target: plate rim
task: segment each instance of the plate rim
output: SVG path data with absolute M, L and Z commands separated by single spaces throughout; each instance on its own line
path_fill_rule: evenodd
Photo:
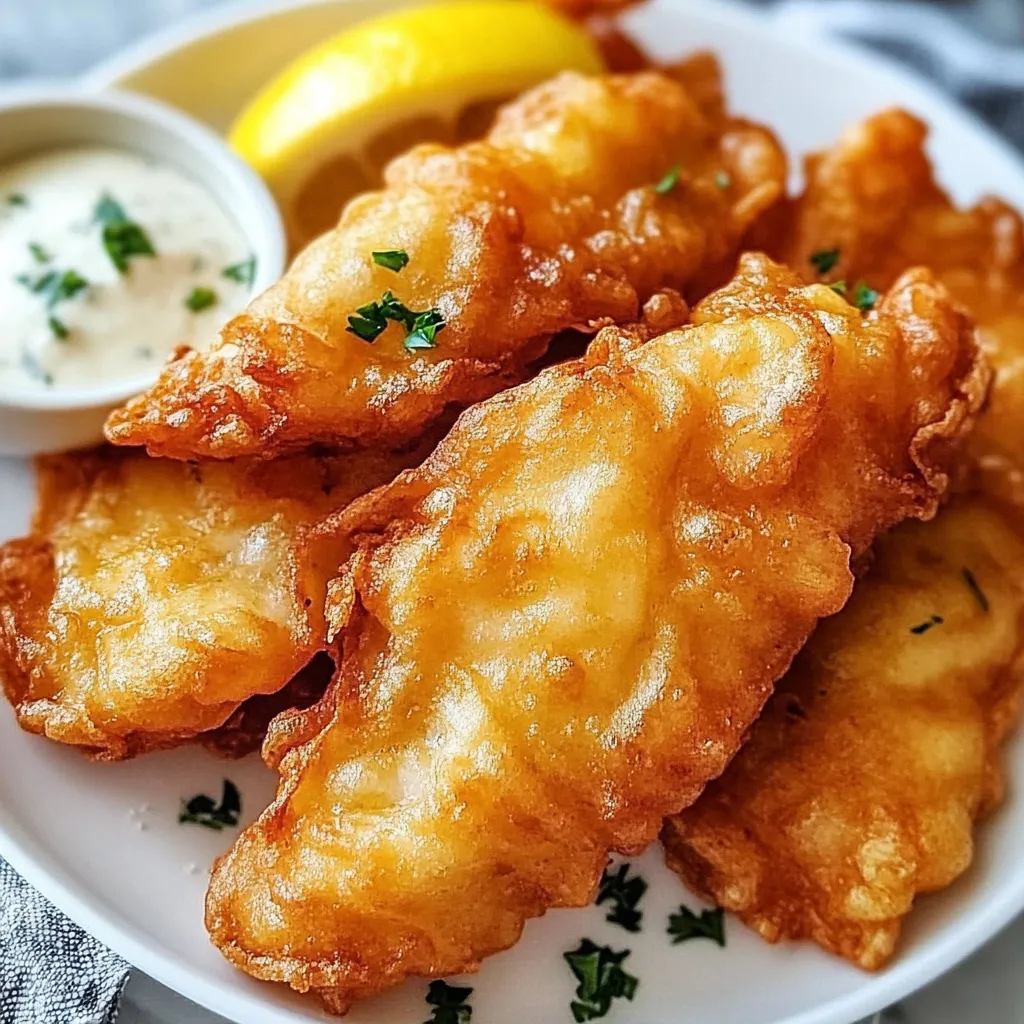
M 269 1004 L 256 988 L 250 992 L 229 989 L 185 964 L 129 923 L 108 915 L 87 885 L 48 869 L 49 854 L 38 842 L 0 819 L 0 856 L 73 921 L 149 977 L 213 1013 L 241 1024 L 309 1024 L 308 1010 Z M 1024 910 L 1024 866 L 1009 885 L 968 907 L 953 929 L 949 927 L 910 959 L 898 960 L 879 974 L 865 975 L 864 982 L 853 991 L 795 1015 L 780 1019 L 774 1024 L 847 1024 L 872 1014 L 905 997 L 944 974 L 983 945 Z M 1024 190 L 1024 166 L 1020 153 L 1004 138 L 922 76 L 887 57 L 853 43 L 811 32 L 795 32 L 767 10 L 749 8 L 737 0 L 660 0 L 683 14 L 739 31 L 758 30 L 770 44 L 801 48 L 811 44 L 839 67 L 867 72 L 896 87 L 903 102 L 919 102 L 924 107 L 942 107 L 946 119 L 961 129 L 980 136 L 1006 160 L 1018 166 Z M 86 71 L 77 81 L 87 89 L 111 88 L 160 60 L 218 34 L 292 10 L 345 4 L 348 0 L 235 0 L 212 10 L 201 11 L 146 36 Z

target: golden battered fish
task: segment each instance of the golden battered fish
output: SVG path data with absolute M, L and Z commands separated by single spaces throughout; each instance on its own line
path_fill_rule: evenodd
M 739 756 L 693 807 L 667 822 L 663 837 L 670 863 L 690 885 L 734 912 L 768 939 L 808 938 L 866 968 L 878 968 L 893 954 L 902 921 L 918 894 L 946 887 L 968 866 L 973 853 L 973 822 L 1002 798 L 999 741 L 1018 716 L 1024 573 L 1020 510 L 1024 491 L 1024 233 L 1019 215 L 995 198 L 959 211 L 936 184 L 925 151 L 925 126 L 902 111 L 888 111 L 848 130 L 833 149 L 808 160 L 806 193 L 784 214 L 781 249 L 807 279 L 845 280 L 848 292 L 871 301 L 863 286 L 882 290 L 910 265 L 927 264 L 978 320 L 983 344 L 996 369 L 992 400 L 967 446 L 977 468 L 976 493 L 925 526 L 907 526 L 879 542 L 876 564 L 843 614 L 823 624 L 779 689 Z
M 413 440 L 450 405 L 467 405 L 525 377 L 557 331 L 636 319 L 643 301 L 669 285 L 697 296 L 730 274 L 745 228 L 784 191 L 787 160 L 770 131 L 724 115 L 718 100 L 718 71 L 704 66 L 694 95 L 679 82 L 653 72 L 592 78 L 566 73 L 503 108 L 486 140 L 453 149 L 422 144 L 388 166 L 385 190 L 361 196 L 346 208 L 338 225 L 301 253 L 284 277 L 225 327 L 210 353 L 189 352 L 167 365 L 155 386 L 110 416 L 106 436 L 118 445 L 145 445 L 152 454 L 184 459 L 270 456 L 318 442 L 344 446 L 388 446 Z M 399 249 L 409 260 L 402 270 L 376 264 L 373 253 Z
M 907 524 L 877 542 L 875 563 L 842 613 L 824 622 L 780 684 L 748 741 L 720 780 L 711 783 L 697 804 L 667 821 L 662 837 L 669 863 L 698 893 L 733 911 L 768 940 L 807 938 L 863 967 L 879 968 L 892 956 L 902 922 L 918 894 L 946 887 L 970 865 L 973 851 L 973 822 L 1001 801 L 1004 784 L 999 742 L 1018 717 L 1022 679 L 1021 647 L 1024 606 L 1024 544 L 1003 515 L 974 498 L 947 508 L 931 524 Z
M 23 728 L 84 749 L 94 757 L 113 760 L 179 742 L 224 724 L 246 698 L 279 690 L 325 645 L 324 599 L 326 584 L 347 548 L 333 536 L 317 536 L 315 523 L 424 456 L 428 448 L 406 455 L 302 456 L 270 462 L 196 464 L 152 459 L 138 452 L 107 449 L 42 458 L 38 463 L 39 501 L 31 536 L 0 546 L 0 679 Z M 241 751 L 244 740 L 221 735 L 222 747 Z
M 807 160 L 807 189 L 788 216 L 789 228 L 778 254 L 808 279 L 845 280 L 852 289 L 861 280 L 882 291 L 909 267 L 928 266 L 974 317 L 980 329 L 983 347 L 995 370 L 989 413 L 981 419 L 969 446 L 986 490 L 1024 509 L 1024 227 L 1019 214 L 1000 199 L 988 197 L 969 209 L 958 209 L 936 183 L 925 149 L 927 126 L 904 111 L 890 109 L 848 130 L 831 150 Z M 836 254 L 826 273 L 818 274 L 811 258 Z
M 515 943 L 528 917 L 591 901 L 610 851 L 635 854 L 656 837 L 665 815 L 689 805 L 730 760 L 773 687 L 820 617 L 837 612 L 851 593 L 850 560 L 863 554 L 876 534 L 906 517 L 933 515 L 956 437 L 967 427 L 983 391 L 972 327 L 923 271 L 901 279 L 868 320 L 826 286 L 801 287 L 797 277 L 762 257 L 746 257 L 737 280 L 696 307 L 691 325 L 635 347 L 607 327 L 583 361 L 559 366 L 466 412 L 427 462 L 339 514 L 335 525 L 358 545 L 327 598 L 340 668 L 322 702 L 273 723 L 263 751 L 283 776 L 276 800 L 215 867 L 207 904 L 208 931 L 228 958 L 255 976 L 315 990 L 335 1012 L 410 975 L 436 976 L 476 969 L 482 958 Z M 474 911 L 452 914 L 453 901 Z

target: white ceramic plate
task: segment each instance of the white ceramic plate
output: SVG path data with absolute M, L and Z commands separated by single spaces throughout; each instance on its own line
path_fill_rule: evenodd
M 0 853 L 69 915 L 148 974 L 221 1015 L 245 1024 L 281 1024 L 325 1019 L 313 1001 L 249 979 L 226 964 L 207 941 L 201 920 L 207 866 L 232 837 L 177 825 L 178 801 L 199 791 L 217 792 L 224 774 L 236 780 L 243 793 L 247 820 L 257 814 L 271 793 L 274 780 L 256 759 L 226 765 L 190 748 L 114 766 L 87 764 L 75 753 L 19 732 L 10 713 L 0 713 Z M 609 1019 L 621 1024 L 672 1024 L 684 1020 L 737 1024 L 848 1024 L 922 985 L 973 950 L 1024 906 L 1024 804 L 1015 785 L 999 814 L 984 826 L 973 870 L 945 893 L 922 900 L 909 922 L 901 952 L 889 970 L 871 977 L 806 945 L 767 946 L 736 922 L 728 921 L 726 949 L 698 940 L 673 948 L 663 933 L 667 916 L 682 901 L 696 907 L 652 849 L 637 864 L 652 885 L 644 901 L 645 930 L 635 937 L 606 922 L 600 909 L 555 912 L 531 923 L 517 948 L 491 959 L 473 980 L 475 1016 L 483 1024 L 571 1021 L 568 1005 L 575 985 L 560 955 L 584 937 L 633 951 L 627 967 L 642 979 L 635 1003 L 617 1003 Z M 847 123 L 896 102 L 926 117 L 935 128 L 931 146 L 944 180 L 962 201 L 992 189 L 1024 207 L 1024 171 L 1009 148 L 930 88 L 885 62 L 826 42 L 782 37 L 769 23 L 720 1 L 660 0 L 633 15 L 634 27 L 655 52 L 666 57 L 697 47 L 713 47 L 725 61 L 733 107 L 774 126 L 794 153 L 829 143 Z M 387 0 L 330 0 L 296 5 L 281 1 L 263 8 L 221 11 L 152 39 L 90 75 L 93 87 L 115 84 L 150 92 L 222 128 L 253 89 L 294 53 L 360 17 L 389 5 Z M 428 1018 L 423 982 L 414 982 L 352 1012 L 352 1024 L 415 1024 Z M 32 496 L 27 466 L 0 461 L 0 537 L 24 531 Z M 1008 748 L 1017 781 L 1024 780 L 1024 743 Z M 452 907 L 452 913 L 473 913 L 473 907 Z

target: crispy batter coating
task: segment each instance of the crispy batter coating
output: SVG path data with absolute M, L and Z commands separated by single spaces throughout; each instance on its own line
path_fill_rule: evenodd
M 246 698 L 279 690 L 325 645 L 323 605 L 326 585 L 346 547 L 335 535 L 317 536 L 313 524 L 427 454 L 297 457 L 271 462 L 194 464 L 152 459 L 137 451 L 102 450 L 41 458 L 38 465 L 39 499 L 31 536 L 0 546 L 0 678 L 23 728 L 81 748 L 94 757 L 113 760 L 174 744 L 223 724 Z M 252 734 L 258 708 L 250 710 L 248 730 Z M 228 751 L 233 742 L 223 733 L 219 743 Z
M 878 529 L 935 511 L 953 438 L 965 428 L 981 398 L 972 330 L 926 273 L 907 275 L 867 321 L 825 286 L 800 287 L 797 277 L 761 257 L 748 257 L 734 283 L 696 307 L 692 325 L 634 347 L 608 327 L 586 360 L 560 366 L 467 412 L 427 462 L 337 516 L 339 530 L 354 531 L 358 548 L 330 589 L 327 612 L 339 649 L 340 669 L 320 705 L 276 720 L 263 750 L 283 776 L 277 799 L 215 867 L 207 904 L 207 928 L 227 957 L 258 977 L 316 990 L 333 1011 L 411 975 L 442 975 L 474 969 L 483 957 L 514 944 L 526 920 L 556 906 L 579 906 L 591 900 L 610 850 L 633 854 L 654 839 L 666 814 L 691 803 L 732 757 L 773 686 L 820 617 L 839 610 L 851 590 L 850 558 L 864 552 Z
M 879 290 L 886 288 L 909 267 L 928 266 L 960 302 L 966 304 L 980 327 L 983 347 L 995 370 L 989 410 L 971 440 L 970 449 L 986 490 L 1019 507 L 1024 507 L 1024 225 L 1019 214 L 1004 202 L 990 196 L 969 209 L 958 209 L 937 185 L 925 149 L 927 126 L 903 111 L 891 109 L 849 129 L 831 150 L 808 159 L 806 190 L 788 217 L 789 230 L 779 254 L 809 279 L 817 278 L 808 258 L 815 252 L 839 248 L 839 260 L 825 277 L 854 284 L 860 278 Z
M 667 821 L 662 837 L 670 864 L 695 890 L 734 912 L 767 939 L 808 938 L 868 969 L 879 968 L 892 955 L 901 925 L 917 894 L 947 887 L 972 861 L 974 820 L 1000 802 L 1005 780 L 998 745 L 1019 714 L 1024 579 L 1024 544 L 1003 516 L 976 498 L 945 509 L 932 524 L 908 524 L 877 542 L 877 560 L 841 614 L 824 622 L 783 680 L 745 745 L 721 779 L 711 784 L 696 805 Z
M 227 325 L 210 353 L 189 352 L 167 366 L 155 386 L 110 417 L 106 434 L 115 444 L 144 445 L 154 454 L 177 458 L 270 456 L 315 442 L 372 447 L 415 439 L 449 404 L 466 405 L 525 377 L 557 331 L 636 319 L 642 302 L 666 285 L 699 295 L 731 272 L 741 235 L 752 220 L 784 190 L 787 160 L 770 131 L 726 116 L 717 102 L 701 106 L 708 84 L 694 97 L 678 82 L 651 72 L 594 78 L 566 73 L 503 108 L 487 139 L 455 149 L 423 144 L 389 165 L 385 190 L 361 196 L 347 207 L 338 226 L 301 252 L 283 279 Z M 404 351 L 404 328 L 393 322 L 372 345 L 347 332 L 348 318 L 389 290 L 412 311 L 437 309 L 446 323 L 435 348 Z M 383 249 L 405 249 L 411 261 L 400 274 L 374 264 L 371 253 Z M 678 160 L 680 183 L 663 195 L 653 188 Z
M 692 886 L 735 912 L 768 939 L 808 938 L 866 968 L 879 968 L 893 955 L 901 924 L 918 894 L 946 887 L 971 863 L 974 820 L 999 802 L 1003 785 L 998 743 L 1019 714 L 1020 621 L 1024 610 L 1024 547 L 1010 527 L 1020 528 L 1024 455 L 1024 233 L 1019 216 L 996 198 L 959 211 L 936 184 L 925 151 L 926 126 L 902 111 L 888 111 L 847 131 L 832 150 L 808 160 L 806 193 L 772 227 L 782 239 L 780 250 L 809 279 L 826 278 L 884 288 L 907 267 L 926 263 L 978 320 L 982 341 L 996 368 L 992 400 L 967 446 L 977 466 L 976 492 L 926 526 L 909 525 L 879 542 L 876 564 L 842 614 L 823 624 L 779 688 L 741 753 L 693 807 L 667 822 L 663 837 L 670 862 Z M 809 257 L 836 249 L 835 265 L 819 276 Z

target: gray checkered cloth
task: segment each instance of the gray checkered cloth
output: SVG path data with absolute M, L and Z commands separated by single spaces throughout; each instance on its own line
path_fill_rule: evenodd
M 113 1024 L 129 971 L 126 963 L 72 923 L 23 880 L 4 862 L 0 860 L 0 1023 L 5 1024 Z
M 890 53 L 938 81 L 1024 150 L 1024 28 L 1024 17 L 1016 0 L 946 0 L 927 4 L 918 0 L 779 0 L 774 6 L 774 16 L 798 30 L 838 33 Z M 0 860 L 0 1024 L 113 1024 L 129 970 L 127 964 L 69 921 Z M 206 0 L 37 0 L 31 5 L 0 0 L 0 78 L 26 74 L 72 74 L 162 21 L 211 4 Z

